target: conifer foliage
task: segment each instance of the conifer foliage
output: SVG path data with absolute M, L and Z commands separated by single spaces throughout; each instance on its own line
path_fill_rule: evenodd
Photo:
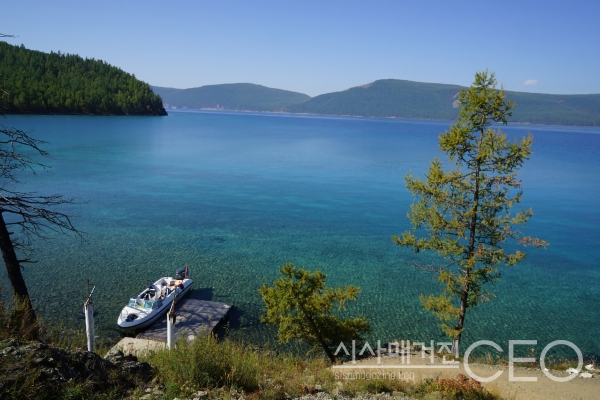
M 351 285 L 344 288 L 330 288 L 325 286 L 326 275 L 321 271 L 312 272 L 302 268 L 298 268 L 289 262 L 280 268 L 281 277 L 275 281 L 273 287 L 268 287 L 265 283 L 259 290 L 266 307 L 266 315 L 261 317 L 261 322 L 267 323 L 278 326 L 278 337 L 281 342 L 288 342 L 293 339 L 303 341 L 315 347 L 320 346 L 332 363 L 336 360 L 332 349 L 337 347 L 340 342 L 346 342 L 359 339 L 362 334 L 370 331 L 370 324 L 364 317 L 348 318 L 341 318 L 332 312 L 337 305 L 338 311 L 344 308 L 347 301 L 355 301 L 360 291 L 358 287 Z
M 87 114 L 110 115 L 166 115 L 160 96 L 154 94 L 149 85 L 137 79 L 132 75 L 101 60 L 85 59 L 77 55 L 57 53 L 47 53 L 25 49 L 24 45 L 16 46 L 0 41 L 0 85 L 3 89 L 2 102 L 5 108 L 0 111 L 6 114 Z
M 471 87 L 460 92 L 459 99 L 461 105 L 457 123 L 439 137 L 440 149 L 446 153 L 453 168 L 445 171 L 441 161 L 434 159 L 424 180 L 408 175 L 406 179 L 407 188 L 416 197 L 408 215 L 413 229 L 393 238 L 396 244 L 411 248 L 416 252 L 431 250 L 443 258 L 442 265 L 424 268 L 438 274 L 438 279 L 445 287 L 440 295 L 420 296 L 423 306 L 441 320 L 443 331 L 453 339 L 453 352 L 457 352 L 463 330 L 467 310 L 493 296 L 484 289 L 484 285 L 495 282 L 500 278 L 499 265 L 514 266 L 526 256 L 521 250 L 509 251 L 505 245 L 510 240 L 520 244 L 545 247 L 547 243 L 542 240 L 523 235 L 517 228 L 525 224 L 533 214 L 531 209 L 511 213 L 511 208 L 520 202 L 522 196 L 521 181 L 517 179 L 517 171 L 530 156 L 533 140 L 531 134 L 511 142 L 495 124 L 506 124 L 516 104 L 507 100 L 503 90 L 497 90 L 495 76 L 486 71 L 475 74 L 475 81 Z

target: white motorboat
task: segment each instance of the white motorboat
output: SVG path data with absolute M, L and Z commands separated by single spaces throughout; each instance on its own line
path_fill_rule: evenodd
M 130 298 L 129 303 L 122 309 L 117 322 L 119 327 L 123 329 L 136 330 L 146 328 L 150 326 L 160 319 L 170 307 L 174 299 L 180 300 L 193 284 L 193 280 L 188 278 L 188 266 L 184 269 L 178 269 L 174 277 L 162 277 L 150 285 L 135 298 Z

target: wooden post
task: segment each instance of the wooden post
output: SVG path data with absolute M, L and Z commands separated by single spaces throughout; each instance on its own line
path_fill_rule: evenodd
M 174 297 L 172 302 L 171 307 L 167 315 L 168 316 L 167 323 L 167 347 L 170 351 L 174 345 L 175 337 L 175 324 L 176 322 L 175 305 L 177 293 L 177 289 L 175 286 L 174 291 Z
M 95 334 L 93 314 L 93 307 L 91 297 L 96 287 L 94 286 L 88 296 L 88 298 L 84 304 L 85 318 L 86 328 L 87 344 L 87 348 L 89 352 L 93 352 L 95 349 Z M 88 280 L 88 291 L 90 285 Z

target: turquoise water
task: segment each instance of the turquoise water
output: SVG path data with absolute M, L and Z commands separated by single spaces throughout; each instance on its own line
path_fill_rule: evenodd
M 424 341 L 444 339 L 433 316 L 421 310 L 418 294 L 435 292 L 440 288 L 430 275 L 407 266 L 410 261 L 428 262 L 432 256 L 413 253 L 393 245 L 390 237 L 410 228 L 406 214 L 412 200 L 404 185 L 404 176 L 411 170 L 420 176 L 438 153 L 437 137 L 451 122 L 435 122 L 236 113 L 173 112 L 167 117 L 8 116 L 3 125 L 18 127 L 47 142 L 44 148 L 50 152 L 51 172 L 24 178 L 28 188 L 45 194 L 60 193 L 79 202 L 60 209 L 73 215 L 73 223 L 84 233 L 86 243 L 70 236 L 52 235 L 51 240 L 36 242 L 38 263 L 27 266 L 24 272 L 36 309 L 46 317 L 64 321 L 74 327 L 85 327 L 80 314 L 88 279 L 98 286 L 94 295 L 98 336 L 109 341 L 119 337 L 115 322 L 122 305 L 148 283 L 189 263 L 196 287 L 205 298 L 237 305 L 229 334 L 257 343 L 274 340 L 273 331 L 258 322 L 263 306 L 256 288 L 277 278 L 277 267 L 288 261 L 327 272 L 330 285 L 356 284 L 364 291 L 348 312 L 367 315 L 373 326 L 372 340 L 403 338 Z M 529 249 L 527 259 L 518 267 L 505 270 L 501 281 L 492 290 L 498 297 L 467 314 L 465 344 L 481 339 L 494 340 L 507 350 L 508 339 L 536 339 L 542 347 L 554 340 L 571 340 L 589 356 L 600 354 L 599 331 L 600 270 L 597 261 L 600 185 L 600 129 L 518 125 L 505 129 L 511 135 L 522 135 L 531 130 L 535 138 L 534 154 L 521 172 L 524 190 L 523 207 L 533 207 L 535 215 L 524 231 L 551 242 L 546 250 Z M 7 292 L 9 288 L 3 269 L 0 282 Z

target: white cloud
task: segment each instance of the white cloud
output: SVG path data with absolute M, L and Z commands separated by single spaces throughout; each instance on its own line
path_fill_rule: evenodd
M 524 83 L 525 86 L 534 86 L 538 84 L 538 80 L 532 79 L 528 80 L 527 79 Z

